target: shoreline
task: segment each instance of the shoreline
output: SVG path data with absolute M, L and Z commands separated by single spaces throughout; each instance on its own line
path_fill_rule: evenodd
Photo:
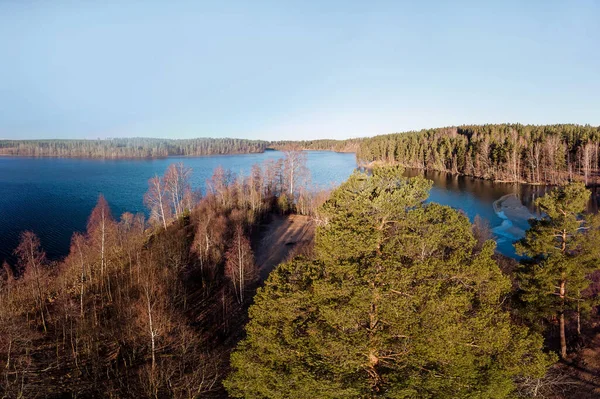
M 543 186 L 556 187 L 572 182 L 580 182 L 583 180 L 576 179 L 570 180 L 566 180 L 560 183 L 540 182 L 517 181 L 494 179 L 460 173 L 456 173 L 448 171 L 444 171 L 404 165 L 398 162 L 379 161 L 363 162 L 358 162 L 359 167 L 370 169 L 379 166 L 393 166 L 398 165 L 408 170 L 420 171 L 424 173 L 439 173 L 455 177 L 464 177 L 472 179 L 486 181 L 494 183 L 512 185 Z M 589 183 L 585 186 L 588 188 L 593 188 L 600 187 L 600 182 Z
M 98 160 L 153 160 L 173 158 L 189 158 L 210 157 L 223 156 L 242 155 L 263 154 L 269 152 L 284 152 L 284 150 L 269 148 L 264 151 L 246 152 L 217 153 L 213 154 L 205 154 L 191 155 L 177 154 L 162 156 L 149 156 L 137 157 L 133 156 L 111 157 L 99 157 L 68 155 L 64 156 L 60 155 L 36 155 L 10 154 L 0 153 L 0 157 L 24 158 L 39 159 L 45 158 L 62 159 Z M 329 152 L 341 154 L 355 154 L 355 152 L 347 151 L 322 150 L 308 149 L 302 149 L 299 151 L 306 152 L 310 151 L 315 152 Z
M 41 158 L 68 159 L 102 160 L 146 160 L 163 159 L 180 157 L 184 158 L 220 156 L 237 155 L 262 154 L 267 151 L 263 151 L 261 152 L 237 152 L 222 154 L 209 154 L 187 155 L 181 154 L 181 155 L 151 156 L 143 156 L 137 157 L 133 156 L 111 157 L 102 157 L 80 156 L 70 155 L 72 156 L 50 155 L 33 155 L 11 154 L 0 154 L 0 157 L 27 158 L 32 158 L 36 159 Z

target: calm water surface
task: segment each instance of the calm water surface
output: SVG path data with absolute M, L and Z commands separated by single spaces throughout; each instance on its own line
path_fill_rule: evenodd
M 529 225 L 527 217 L 520 217 L 499 211 L 494 207 L 494 202 L 506 196 L 513 195 L 530 214 L 535 217 L 539 217 L 539 211 L 534 204 L 535 200 L 553 188 L 549 186 L 536 186 L 519 184 L 499 183 L 462 176 L 457 176 L 436 172 L 425 172 L 418 170 L 407 170 L 405 174 L 411 176 L 421 175 L 433 181 L 433 186 L 428 201 L 448 205 L 461 210 L 473 221 L 477 215 L 488 221 L 497 242 L 497 250 L 502 254 L 513 257 L 517 257 L 513 245 L 515 241 L 522 238 Z M 588 211 L 597 212 L 600 196 L 597 188 L 593 188 Z
M 142 197 L 148 188 L 147 180 L 156 174 L 162 175 L 169 164 L 180 161 L 193 169 L 191 185 L 195 188 L 204 188 L 206 180 L 210 178 L 215 168 L 220 166 L 238 173 L 248 173 L 252 165 L 270 159 L 280 159 L 283 153 L 275 151 L 268 151 L 261 154 L 250 154 L 203 157 L 174 157 L 163 159 L 139 160 L 103 160 L 44 158 L 0 157 L 0 263 L 5 259 L 11 259 L 11 253 L 18 244 L 19 234 L 25 230 L 33 230 L 40 238 L 41 242 L 49 257 L 55 259 L 67 254 L 72 233 L 84 230 L 89 215 L 101 192 L 106 198 L 116 218 L 124 212 L 146 212 Z M 308 152 L 308 163 L 313 183 L 325 187 L 340 183 L 348 177 L 356 166 L 355 155 L 330 152 Z
M 247 173 L 253 164 L 283 157 L 281 152 L 269 151 L 262 154 L 252 154 L 204 157 L 176 157 L 164 159 L 140 160 L 106 160 L 0 157 L 0 262 L 4 259 L 11 259 L 11 253 L 18 244 L 19 234 L 25 230 L 33 230 L 40 238 L 43 246 L 50 258 L 57 259 L 67 254 L 72 232 L 84 230 L 87 219 L 101 192 L 109 203 L 115 216 L 128 212 L 146 212 L 143 202 L 143 195 L 147 189 L 147 180 L 156 174 L 162 175 L 170 163 L 181 161 L 193 169 L 192 186 L 202 189 L 216 167 L 220 166 L 238 173 Z M 454 207 L 463 211 L 472 220 L 478 215 L 488 221 L 498 243 L 498 250 L 505 255 L 514 256 L 513 242 L 521 237 L 528 226 L 527 218 L 507 215 L 494 209 L 494 201 L 512 193 L 534 216 L 537 211 L 533 204 L 536 198 L 548 191 L 549 187 L 498 183 L 440 173 L 426 173 L 425 177 L 434 181 L 429 200 Z M 314 184 L 324 187 L 340 183 L 348 177 L 356 166 L 354 154 L 345 154 L 329 152 L 308 152 L 308 164 Z M 595 192 L 589 210 L 598 211 L 598 193 Z M 407 170 L 408 177 L 424 173 L 420 171 Z

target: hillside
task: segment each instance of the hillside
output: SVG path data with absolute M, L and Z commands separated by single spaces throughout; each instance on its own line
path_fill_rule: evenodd
M 49 261 L 35 232 L 25 231 L 15 252 L 17 262 L 5 263 L 0 271 L 0 396 L 8 398 L 134 398 L 147 397 L 162 398 L 227 397 L 221 384 L 229 368 L 229 354 L 243 334 L 247 308 L 257 287 L 273 267 L 312 242 L 313 229 L 308 216 L 284 214 L 277 197 L 285 197 L 289 188 L 276 177 L 256 164 L 250 177 L 231 179 L 231 173 L 217 167 L 203 198 L 194 197 L 189 184 L 191 170 L 180 164 L 172 164 L 163 177 L 151 178 L 145 199 L 150 211 L 150 219 L 127 213 L 115 219 L 102 195 L 91 214 L 85 231 L 73 234 L 70 252 L 66 258 L 57 262 Z

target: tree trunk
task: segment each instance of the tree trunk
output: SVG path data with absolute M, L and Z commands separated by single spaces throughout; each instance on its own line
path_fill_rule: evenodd
M 294 184 L 294 160 L 291 161 L 290 170 L 290 195 L 293 196 Z
M 580 301 L 578 298 L 577 309 L 577 335 L 580 336 L 581 334 L 581 318 L 580 305 Z
M 37 300 L 40 312 L 43 327 L 45 334 L 47 331 L 45 316 L 45 311 L 44 300 L 42 295 L 38 265 L 36 264 L 35 259 L 33 252 L 33 244 L 30 243 L 30 261 L 33 266 L 34 271 L 35 275 L 35 286 L 37 290 Z
M 79 251 L 81 264 L 80 289 L 80 318 L 83 319 L 84 313 L 84 295 L 85 273 L 85 266 L 82 253 L 79 242 L 77 242 L 78 249 Z
M 163 201 L 162 202 L 162 197 L 161 195 L 160 202 L 160 206 L 161 214 L 163 222 L 163 226 L 166 231 L 167 226 L 166 223 L 166 219 L 165 215 Z
M 149 289 L 150 288 L 146 287 L 147 307 L 149 323 L 150 336 L 151 340 L 151 349 L 152 367 L 151 365 L 153 372 L 155 369 L 155 365 L 156 361 L 155 356 L 155 333 L 153 327 L 152 310 L 150 298 Z
M 381 377 L 378 371 L 379 360 L 378 356 L 376 338 L 375 338 L 377 326 L 379 322 L 378 315 L 378 309 L 379 295 L 376 283 L 372 282 L 370 283 L 373 294 L 372 301 L 369 312 L 369 321 L 368 336 L 369 342 L 368 365 L 367 371 L 371 378 L 371 388 L 373 392 L 378 392 L 380 389 Z
M 244 278 L 244 263 L 242 250 L 241 245 L 241 236 L 242 235 L 238 234 L 238 252 L 239 260 L 238 258 L 239 272 L 239 288 L 240 304 L 242 304 L 244 300 L 243 296 Z
M 561 354 L 561 358 L 564 360 L 567 356 L 567 349 L 565 329 L 564 307 L 565 295 L 565 281 L 563 280 L 560 284 L 560 296 L 562 303 L 562 308 L 559 315 L 560 329 L 560 336 Z

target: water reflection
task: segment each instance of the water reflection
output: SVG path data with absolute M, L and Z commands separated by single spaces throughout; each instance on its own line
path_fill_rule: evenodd
M 407 169 L 405 175 L 410 177 L 421 175 L 433 181 L 433 186 L 428 202 L 435 202 L 454 207 L 464 212 L 472 222 L 477 215 L 488 221 L 496 239 L 498 252 L 508 256 L 517 257 L 513 244 L 522 237 L 529 226 L 528 218 L 539 216 L 539 211 L 534 204 L 536 199 L 544 195 L 554 187 L 550 186 L 538 186 L 508 183 L 501 183 L 438 172 L 426 172 L 419 170 Z M 598 212 L 599 187 L 594 187 L 587 211 Z

